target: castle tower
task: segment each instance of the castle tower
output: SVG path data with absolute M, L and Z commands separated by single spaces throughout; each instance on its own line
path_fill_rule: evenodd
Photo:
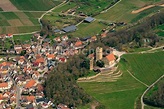
M 96 61 L 103 59 L 102 58 L 103 53 L 103 49 L 99 47 L 97 47 L 96 50 Z
M 93 66 L 94 60 L 93 56 L 90 60 L 90 70 L 93 70 Z

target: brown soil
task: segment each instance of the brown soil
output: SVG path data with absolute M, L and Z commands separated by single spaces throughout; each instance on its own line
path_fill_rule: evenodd
M 11 0 L 0 0 L 0 6 L 3 10 L 4 11 L 17 11 L 18 9 L 9 1 Z

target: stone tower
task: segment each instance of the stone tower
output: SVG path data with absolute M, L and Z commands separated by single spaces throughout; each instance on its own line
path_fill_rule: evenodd
M 103 49 L 101 47 L 97 47 L 96 50 L 96 61 L 103 59 L 102 58 L 103 53 Z
M 93 70 L 93 66 L 94 60 L 93 56 L 90 60 L 90 70 Z

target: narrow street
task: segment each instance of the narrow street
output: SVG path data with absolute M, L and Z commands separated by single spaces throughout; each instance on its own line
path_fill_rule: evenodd
M 21 95 L 20 86 L 16 85 L 16 109 L 20 107 L 20 103 Z

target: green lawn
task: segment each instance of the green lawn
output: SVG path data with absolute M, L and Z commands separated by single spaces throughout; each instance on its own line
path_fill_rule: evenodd
M 103 24 L 98 22 L 99 21 L 95 21 L 91 23 L 82 23 L 78 26 L 76 27 L 79 29 L 74 32 L 69 34 L 72 35 L 75 37 L 81 37 L 92 36 L 101 32 L 102 29 L 106 27 L 107 26 Z
M 20 40 L 21 42 L 25 42 L 30 41 L 32 34 L 27 34 L 29 35 L 14 35 L 13 39 L 14 37 L 14 41 Z
M 9 0 L 20 10 L 27 10 L 40 11 L 44 11 L 48 10 L 57 5 L 61 3 L 63 0 L 58 1 L 52 0 L 24 0 L 26 1 L 18 0 Z

